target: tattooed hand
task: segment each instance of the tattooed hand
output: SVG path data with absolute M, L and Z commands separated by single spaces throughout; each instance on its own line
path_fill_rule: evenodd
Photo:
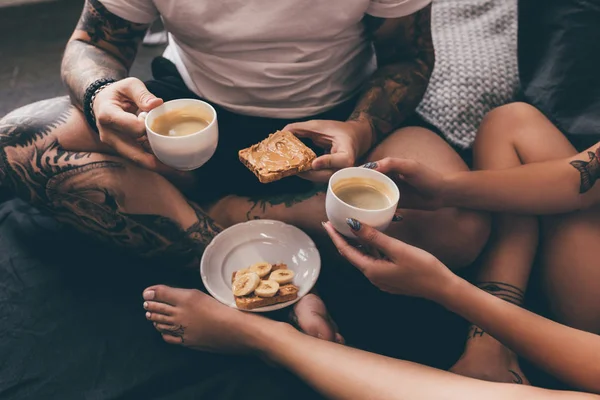
M 355 121 L 344 122 L 325 120 L 313 120 L 288 125 L 283 129 L 290 131 L 300 138 L 308 138 L 316 145 L 324 149 L 330 153 L 317 158 L 312 165 L 313 170 L 300 175 L 306 179 L 317 182 L 326 182 L 335 171 L 344 168 L 354 166 L 356 161 L 365 154 L 371 146 L 372 138 L 372 133 L 369 123 Z
M 367 163 L 362 167 L 373 169 L 388 175 L 398 183 L 402 194 L 399 205 L 402 208 L 409 208 L 427 210 L 436 210 L 445 206 L 443 193 L 445 182 L 444 178 L 441 174 L 414 160 L 409 159 L 391 158 L 387 158 L 380 161 Z
M 143 82 L 135 78 L 127 78 L 110 85 L 98 93 L 94 101 L 93 108 L 96 119 L 101 141 L 114 149 L 116 153 L 146 168 L 160 172 L 167 172 L 168 168 L 158 161 L 154 155 L 150 153 L 150 149 L 147 140 L 144 121 L 137 117 L 137 112 L 148 111 L 162 104 L 162 100 L 157 98 L 148 91 Z
M 373 284 L 383 291 L 388 293 L 420 297 L 434 301 L 441 294 L 440 289 L 446 287 L 451 280 L 456 277 L 450 270 L 435 257 L 427 252 L 390 237 L 354 219 L 349 219 L 348 224 L 360 242 L 370 248 L 378 249 L 382 257 L 377 258 L 371 255 L 367 255 L 348 243 L 333 227 L 329 222 L 324 224 L 324 227 L 342 256 L 361 271 Z

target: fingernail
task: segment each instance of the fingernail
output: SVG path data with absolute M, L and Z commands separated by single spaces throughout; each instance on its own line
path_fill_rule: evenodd
M 326 223 L 325 221 L 321 221 L 322 226 L 325 227 Z
M 318 333 L 317 336 L 317 338 L 322 339 L 323 339 L 323 335 L 320 333 Z
M 148 302 L 144 302 L 143 305 L 143 306 L 146 310 L 148 307 Z
M 150 319 L 151 315 L 151 313 L 150 312 L 146 312 L 146 314 L 145 314 L 147 319 Z
M 153 300 L 155 296 L 155 291 L 153 290 L 148 290 L 143 293 L 143 296 L 144 300 Z
M 363 165 L 362 164 L 362 168 L 371 169 L 376 169 L 378 166 L 377 162 L 369 162 Z
M 347 217 L 346 222 L 352 230 L 357 231 L 359 231 L 361 228 L 361 223 L 357 220 L 353 218 L 348 218 Z
M 400 215 L 394 215 L 392 219 L 393 222 L 399 222 L 403 220 L 403 217 Z

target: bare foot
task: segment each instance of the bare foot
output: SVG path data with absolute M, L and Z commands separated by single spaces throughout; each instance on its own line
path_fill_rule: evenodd
M 174 288 L 162 285 L 157 285 L 147 288 L 143 293 L 144 301 L 143 305 L 146 310 L 146 318 L 151 321 L 167 343 L 183 345 L 195 349 L 214 352 L 235 353 L 242 353 L 251 350 L 253 336 L 260 335 L 265 323 L 271 322 L 261 317 L 240 312 L 221 304 L 206 294 L 196 290 Z
M 298 302 L 294 307 L 290 315 L 291 323 L 303 332 L 314 337 L 329 341 L 334 341 L 341 344 L 344 344 L 344 338 L 339 334 L 337 326 L 330 316 L 322 299 L 315 294 L 309 293 Z
M 505 383 L 510 383 L 531 385 L 523 373 L 519 364 L 517 355 L 496 340 L 476 327 L 472 327 L 470 333 L 466 348 L 462 356 L 449 370 L 457 374 L 482 380 Z

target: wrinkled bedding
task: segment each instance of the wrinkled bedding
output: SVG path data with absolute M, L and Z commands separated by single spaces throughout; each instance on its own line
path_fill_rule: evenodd
M 211 355 L 165 344 L 143 315 L 141 293 L 144 287 L 157 283 L 167 283 L 184 287 L 199 285 L 199 273 L 182 274 L 117 254 L 63 229 L 51 219 L 15 199 L 0 204 L 0 399 L 61 399 L 237 399 L 241 398 L 282 399 L 290 390 L 308 398 L 316 398 L 301 383 L 280 369 L 274 369 L 255 359 Z M 260 397 L 245 397 L 249 393 L 260 393 Z

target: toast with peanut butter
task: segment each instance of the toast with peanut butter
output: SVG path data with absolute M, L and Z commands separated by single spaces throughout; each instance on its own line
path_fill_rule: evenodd
M 242 163 L 256 175 L 261 183 L 268 183 L 306 171 L 310 170 L 313 161 L 316 157 L 315 153 L 290 132 L 286 131 L 277 131 L 262 141 L 248 148 L 239 151 L 239 158 Z
M 279 264 L 257 263 L 250 267 L 233 273 L 232 276 L 232 282 L 234 293 L 236 283 L 243 285 L 242 289 L 247 289 L 248 294 L 240 296 L 234 294 L 235 301 L 238 308 L 244 310 L 250 310 L 286 302 L 297 299 L 299 288 L 292 283 L 294 275 L 293 271 L 287 269 L 287 264 Z M 257 275 L 260 282 L 256 285 L 254 274 Z

